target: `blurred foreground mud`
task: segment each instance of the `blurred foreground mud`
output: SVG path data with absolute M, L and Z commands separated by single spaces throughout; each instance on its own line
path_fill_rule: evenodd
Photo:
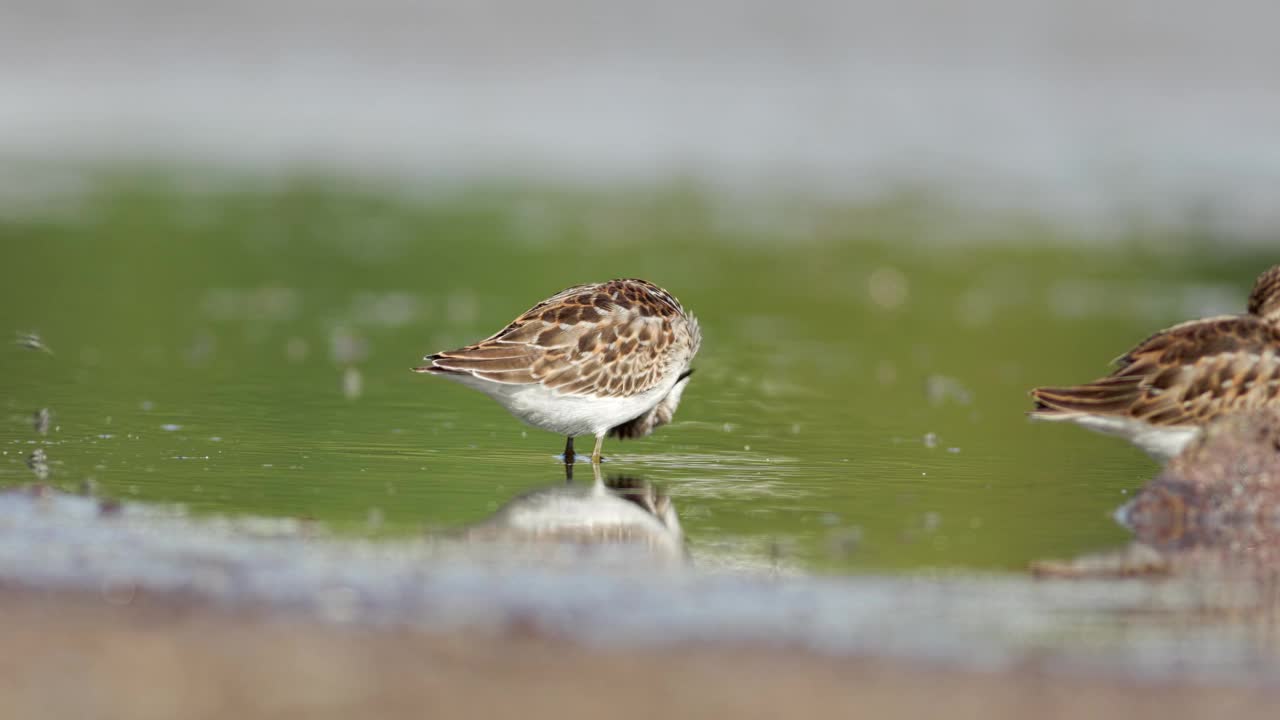
M 507 717 L 536 718 L 769 717 L 841 716 L 931 717 L 943 706 L 950 718 L 1272 718 L 1280 692 L 1258 687 L 1228 688 L 1196 684 L 1135 683 L 1104 676 L 1066 676 L 1028 665 L 996 673 L 942 669 L 920 662 L 831 658 L 794 650 L 690 644 L 659 649 L 591 649 L 518 626 L 468 631 L 334 625 L 245 610 L 232 612 L 193 598 L 172 595 L 71 593 L 0 588 L 0 692 L 7 716 L 27 719 L 85 717 L 148 720 L 155 718 L 334 718 Z

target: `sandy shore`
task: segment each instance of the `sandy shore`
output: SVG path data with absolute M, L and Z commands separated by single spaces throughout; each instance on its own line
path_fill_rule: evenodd
M 345 626 L 262 612 L 231 610 L 178 596 L 40 591 L 9 587 L 0 591 L 0 690 L 9 718 L 226 718 L 475 717 L 771 717 L 846 714 L 972 718 L 1163 717 L 1273 718 L 1280 688 L 1143 683 L 1099 676 L 1063 675 L 1030 664 L 1002 672 L 962 671 L 899 661 L 831 658 L 805 652 L 758 646 L 697 645 L 656 649 L 590 649 L 517 626 L 500 630 L 433 632 L 428 628 Z

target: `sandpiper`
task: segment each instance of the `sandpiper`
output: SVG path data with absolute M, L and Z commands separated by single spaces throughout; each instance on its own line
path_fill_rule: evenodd
M 573 437 L 592 434 L 596 439 L 591 461 L 599 463 L 604 437 L 637 438 L 650 434 L 654 429 L 671 421 L 693 369 L 689 368 L 702 340 L 697 322 L 670 293 L 647 281 L 633 279 L 620 279 L 568 288 L 532 307 L 491 337 L 459 349 L 425 356 L 426 364 L 413 370 L 442 375 L 484 392 L 528 425 L 566 436 L 565 463 L 574 462 Z
M 1270 268 L 1258 278 L 1249 298 L 1246 314 L 1214 317 L 1183 323 L 1151 336 L 1117 360 L 1112 374 L 1086 384 L 1069 387 L 1035 389 L 1031 393 L 1036 405 L 1030 417 L 1041 420 L 1074 422 L 1093 430 L 1126 438 L 1159 461 L 1168 462 L 1201 433 L 1205 425 L 1228 414 L 1267 407 L 1280 407 L 1280 265 Z

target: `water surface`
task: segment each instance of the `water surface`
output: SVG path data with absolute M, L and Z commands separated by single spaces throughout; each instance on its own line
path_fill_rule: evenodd
M 745 561 L 826 572 L 936 568 L 1020 569 L 1036 557 L 1067 556 L 1120 544 L 1126 539 L 1110 513 L 1157 470 L 1147 457 L 1122 443 L 1073 428 L 1029 424 L 1026 391 L 1036 384 L 1083 381 L 1106 371 L 1108 361 L 1157 328 L 1194 315 L 1240 309 L 1253 276 L 1273 259 L 1213 253 L 1212 239 L 1150 236 L 1139 229 L 1078 251 L 1053 242 L 1053 228 L 1011 219 L 990 240 L 940 241 L 957 233 L 918 199 L 865 207 L 808 207 L 757 213 L 678 186 L 589 193 L 495 187 L 426 193 L 311 179 L 198 183 L 148 176 L 97 180 L 84 193 L 40 209 L 8 210 L 0 225 L 6 261 L 0 292 L 0 330 L 39 333 L 51 353 L 6 344 L 0 354 L 0 484 L 33 481 L 26 457 L 38 446 L 47 452 L 53 484 L 73 490 L 90 478 L 104 495 L 185 504 L 196 512 L 315 518 L 343 533 L 401 536 L 476 523 L 521 492 L 563 480 L 556 458 L 564 439 L 523 426 L 486 397 L 454 384 L 408 372 L 422 355 L 486 336 L 538 300 L 568 285 L 622 276 L 649 278 L 670 290 L 700 317 L 706 340 L 676 422 L 644 441 L 606 443 L 607 469 L 658 484 L 674 499 L 694 558 L 706 563 Z M 49 435 L 37 435 L 30 416 L 44 406 L 54 413 Z

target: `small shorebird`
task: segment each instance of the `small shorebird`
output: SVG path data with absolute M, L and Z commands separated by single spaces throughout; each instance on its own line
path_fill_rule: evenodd
M 1079 386 L 1035 389 L 1031 393 L 1036 405 L 1030 416 L 1038 420 L 1074 422 L 1093 430 L 1126 438 L 1159 461 L 1167 462 L 1203 431 L 1205 424 L 1229 414 L 1266 407 L 1280 407 L 1280 265 L 1270 268 L 1258 278 L 1249 298 L 1246 314 L 1214 317 L 1183 323 L 1153 335 L 1116 361 L 1117 368 L 1108 376 Z
M 598 464 L 604 437 L 638 438 L 671 421 L 692 371 L 689 366 L 701 343 L 698 323 L 671 294 L 649 282 L 635 279 L 620 279 L 602 283 L 571 287 L 535 305 L 491 337 L 459 349 L 425 356 L 427 363 L 413 371 L 443 375 L 489 395 L 519 419 L 532 426 L 566 436 L 565 463 L 574 462 L 573 439 L 579 435 L 595 435 L 596 441 L 591 461 Z

